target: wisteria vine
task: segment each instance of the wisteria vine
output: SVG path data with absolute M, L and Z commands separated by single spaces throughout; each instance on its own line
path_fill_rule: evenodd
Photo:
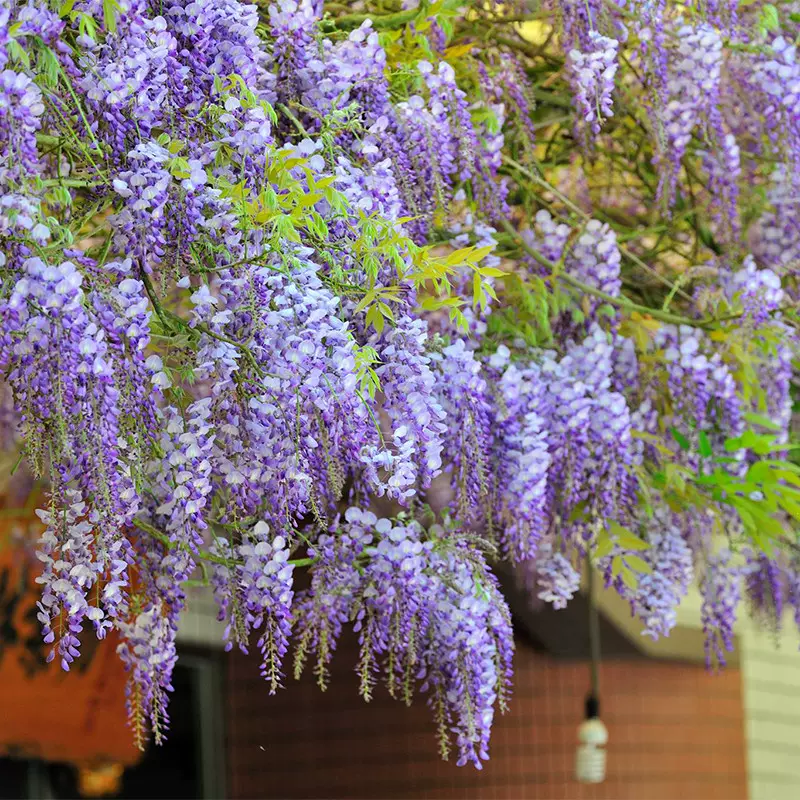
M 725 662 L 741 597 L 776 626 L 789 606 L 800 620 L 800 465 L 793 459 L 800 216 L 800 74 L 797 4 L 629 4 L 607 0 L 534 0 L 500 5 L 451 1 L 349 4 L 285 0 L 249 5 L 236 0 L 9 0 L 0 9 L 0 434 L 11 479 L 43 494 L 39 617 L 51 657 L 69 670 L 86 634 L 113 638 L 128 672 L 129 717 L 139 746 L 166 733 L 179 618 L 197 581 L 214 592 L 227 648 L 256 646 L 270 693 L 308 665 L 324 689 L 339 637 L 350 626 L 358 641 L 359 692 L 369 701 L 380 681 L 402 702 L 423 692 L 434 718 L 442 754 L 479 767 L 488 756 L 492 715 L 510 701 L 514 641 L 509 613 L 493 568 L 507 561 L 534 597 L 561 608 L 579 591 L 586 562 L 626 599 L 649 637 L 667 636 L 693 580 L 700 587 L 708 663 Z

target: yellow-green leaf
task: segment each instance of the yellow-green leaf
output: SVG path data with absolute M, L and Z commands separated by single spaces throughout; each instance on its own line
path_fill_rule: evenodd
M 653 572 L 651 565 L 646 562 L 645 560 L 638 556 L 634 555 L 625 555 L 624 560 L 627 566 L 639 573 L 645 574 L 649 574 Z
M 616 538 L 621 547 L 626 550 L 645 550 L 649 548 L 649 544 L 637 536 L 629 530 L 613 520 L 609 520 L 608 525 L 609 530 L 612 536 Z

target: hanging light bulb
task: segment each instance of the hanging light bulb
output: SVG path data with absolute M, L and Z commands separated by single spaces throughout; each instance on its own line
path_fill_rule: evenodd
M 576 753 L 576 780 L 581 783 L 601 783 L 605 779 L 606 769 L 606 753 L 605 746 L 608 741 L 608 733 L 606 727 L 599 718 L 599 705 L 596 699 L 591 695 L 587 701 L 587 711 L 586 718 L 579 728 L 578 735 L 579 742 Z
M 595 587 L 594 570 L 587 553 L 588 588 L 590 671 L 591 691 L 586 701 L 585 719 L 579 728 L 575 772 L 577 781 L 581 783 L 600 783 L 604 781 L 606 773 L 606 753 L 605 746 L 608 741 L 607 729 L 599 717 L 599 676 L 600 654 L 600 631 L 595 596 Z

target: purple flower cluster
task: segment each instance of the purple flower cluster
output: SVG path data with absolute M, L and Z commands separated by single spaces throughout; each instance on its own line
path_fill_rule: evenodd
M 269 7 L 270 31 L 274 39 L 272 56 L 277 67 L 276 79 L 277 99 L 283 103 L 300 100 L 303 88 L 302 79 L 315 53 L 314 33 L 317 16 L 310 0 L 281 0 Z
M 602 9 L 600 0 L 587 0 L 587 2 L 579 2 L 579 0 L 560 0 L 559 4 L 563 18 L 564 34 L 568 51 L 577 48 L 585 48 L 596 29 Z
M 672 200 L 683 157 L 689 145 L 693 131 L 703 118 L 716 108 L 719 96 L 722 64 L 722 40 L 718 31 L 705 23 L 694 27 L 685 25 L 676 32 L 674 48 L 669 53 L 670 65 L 666 88 L 665 104 L 659 112 L 658 122 L 663 132 L 663 144 L 656 160 L 661 173 L 659 193 Z
M 800 218 L 797 213 L 798 204 L 796 186 L 790 170 L 784 164 L 774 171 L 767 193 L 770 208 L 762 214 L 755 231 L 755 240 L 753 244 L 754 255 L 764 264 L 781 274 L 785 272 L 792 274 L 796 273 L 800 262 Z
M 500 158 L 502 154 L 500 150 L 505 143 L 505 137 L 503 132 L 504 122 L 514 120 L 517 124 L 516 131 L 526 152 L 532 152 L 536 139 L 536 132 L 532 116 L 535 106 L 535 100 L 529 88 L 521 65 L 514 54 L 505 54 L 497 71 L 490 76 L 481 74 L 490 98 L 496 101 L 489 106 L 497 118 L 498 133 L 490 141 L 484 133 L 487 140 L 487 151 Z
M 620 274 L 621 256 L 618 248 L 616 235 L 609 225 L 601 223 L 597 220 L 591 219 L 586 224 L 580 236 L 571 250 L 565 264 L 566 268 L 572 276 L 593 287 L 616 298 L 620 293 L 621 287 Z M 595 309 L 599 303 L 594 302 Z
M 437 393 L 448 424 L 447 436 L 443 438 L 443 457 L 452 470 L 452 486 L 457 499 L 454 511 L 459 520 L 468 523 L 491 517 L 489 461 L 492 442 L 493 412 L 487 381 L 482 377 L 481 363 L 466 346 L 463 339 L 458 339 L 435 356 Z
M 768 55 L 756 58 L 752 74 L 752 89 L 763 97 L 763 106 L 761 110 L 767 131 L 773 141 L 784 147 L 788 147 L 788 157 L 793 169 L 797 169 L 798 149 L 800 142 L 800 63 L 797 59 L 796 45 L 782 36 L 777 36 L 770 44 Z
M 671 413 L 665 419 L 691 440 L 692 449 L 684 454 L 691 466 L 698 466 L 697 443 L 696 438 L 701 431 L 707 434 L 713 450 L 721 455 L 725 438 L 739 436 L 744 430 L 742 402 L 731 370 L 717 352 L 712 352 L 706 336 L 696 328 L 683 325 L 677 327 L 665 326 L 658 331 L 655 340 L 656 346 L 663 350 L 668 389 L 671 397 Z
M 260 516 L 274 529 L 282 530 L 295 519 L 311 512 L 320 522 L 337 505 L 348 472 L 366 470 L 371 477 L 370 489 L 401 497 L 413 492 L 418 456 L 428 460 L 427 470 L 438 469 L 437 407 L 427 391 L 433 379 L 423 348 L 425 329 L 421 323 L 410 329 L 420 342 L 415 357 L 399 328 L 392 328 L 378 345 L 387 365 L 380 367 L 387 391 L 397 381 L 396 403 L 387 399 L 387 409 L 397 425 L 387 443 L 383 441 L 368 399 L 360 394 L 356 360 L 356 343 L 348 325 L 340 317 L 340 300 L 322 283 L 319 268 L 308 260 L 309 249 L 295 248 L 295 267 L 288 275 L 275 268 L 255 266 L 239 274 L 222 275 L 216 286 L 218 296 L 204 288 L 192 294 L 197 320 L 211 331 L 201 338 L 199 376 L 211 381 L 217 431 L 212 462 L 220 484 L 232 493 L 242 516 Z M 246 359 L 228 340 L 250 341 Z M 408 371 L 401 374 L 403 354 L 408 357 Z M 243 390 L 249 399 L 244 406 L 237 396 Z M 248 297 L 257 300 L 255 314 Z
M 6 68 L 0 74 L 0 185 L 6 186 L 20 183 L 27 177 L 36 173 L 40 167 L 36 138 L 36 133 L 40 126 L 44 108 L 41 91 L 29 76 Z
M 384 335 L 378 345 L 383 364 L 375 371 L 384 388 L 384 410 L 392 423 L 392 450 L 379 455 L 386 460 L 381 464 L 390 474 L 386 490 L 389 496 L 402 500 L 414 494 L 416 484 L 426 489 L 435 475 L 441 470 L 445 413 L 434 392 L 436 377 L 431 367 L 431 360 L 425 350 L 428 328 L 422 320 L 404 317 Z
M 434 593 L 432 597 L 430 643 L 424 660 L 422 690 L 430 692 L 429 700 L 439 731 L 440 746 L 443 756 L 447 751 L 446 739 L 450 731 L 455 735 L 459 766 L 469 762 L 480 768 L 482 760 L 488 759 L 488 743 L 496 702 L 503 710 L 509 686 L 514 645 L 509 612 L 495 579 L 479 556 L 463 548 L 435 553 L 431 566 L 436 577 Z
M 334 533 L 320 533 L 307 555 L 316 560 L 309 588 L 298 593 L 294 613 L 297 640 L 294 669 L 296 677 L 300 674 L 312 653 L 315 657 L 313 671 L 321 688 L 327 687 L 329 665 L 344 626 L 352 617 L 353 605 L 363 582 L 359 562 L 373 537 L 371 530 L 378 520 L 374 513 L 353 507 L 347 510 L 344 524 Z
M 552 408 L 551 427 L 551 453 L 553 462 L 549 479 L 549 489 L 552 512 L 563 522 L 579 503 L 589 502 L 593 513 L 600 514 L 607 519 L 624 519 L 634 498 L 635 481 L 630 470 L 633 460 L 630 411 L 624 396 L 612 388 L 612 346 L 606 333 L 595 325 L 582 343 L 572 345 L 560 362 L 550 357 L 543 363 L 543 372 L 547 381 Z
M 347 38 L 334 45 L 326 39 L 324 57 L 311 60 L 308 67 L 308 82 L 304 95 L 307 104 L 323 113 L 329 113 L 335 109 L 344 109 L 352 100 L 358 104 L 366 134 L 361 142 L 351 141 L 351 137 L 347 137 L 347 142 L 351 147 L 367 156 L 375 156 L 382 151 L 380 133 L 390 127 L 394 130 L 394 113 L 389 98 L 389 88 L 384 71 L 386 64 L 386 55 L 379 41 L 378 33 L 372 29 L 372 20 L 365 20 L 362 25 L 350 32 Z
M 290 552 L 283 536 L 272 537 L 267 523 L 258 522 L 251 530 L 243 534 L 240 544 L 232 544 L 230 539 L 218 536 L 214 544 L 214 553 L 230 564 L 216 563 L 213 568 L 213 584 L 221 621 L 226 621 L 225 636 L 226 650 L 230 650 L 235 642 L 243 652 L 247 652 L 252 631 L 261 631 L 257 645 L 262 653 L 261 674 L 270 683 L 270 692 L 274 693 L 281 684 L 281 664 L 288 649 L 291 630 L 291 617 L 294 567 L 289 561 Z
M 728 298 L 732 301 L 741 303 L 745 319 L 757 326 L 764 323 L 777 312 L 784 300 L 784 293 L 779 276 L 770 269 L 759 270 L 753 258 L 748 254 L 739 270 L 727 273 L 724 290 Z
M 169 727 L 169 717 L 167 711 L 167 692 L 172 691 L 171 676 L 177 657 L 173 628 L 163 610 L 161 600 L 156 600 L 138 613 L 130 620 L 119 625 L 123 638 L 116 652 L 130 674 L 126 689 L 129 718 L 136 745 L 143 749 L 151 730 L 155 742 L 161 744 Z
M 172 178 L 164 163 L 169 159 L 169 151 L 153 142 L 138 145 L 128 155 L 132 169 L 119 172 L 113 183 L 114 190 L 125 202 L 125 206 L 114 218 L 112 223 L 115 230 L 116 245 L 119 249 L 131 254 L 145 270 L 150 271 L 163 259 L 167 250 L 167 223 L 166 210 Z
M 534 227 L 523 230 L 522 235 L 528 245 L 537 251 L 548 260 L 554 263 L 559 263 L 571 231 L 569 226 L 563 223 L 557 223 L 546 210 L 541 209 L 536 214 L 534 219 L 535 223 Z M 527 254 L 524 262 L 534 273 L 547 274 L 546 268 Z
M 74 490 L 65 490 L 65 504 L 63 508 L 54 505 L 50 510 L 37 512 L 40 519 L 47 526 L 40 540 L 37 555 L 44 564 L 43 574 L 36 579 L 43 587 L 42 597 L 38 603 L 38 618 L 41 623 L 45 643 L 54 645 L 48 656 L 48 662 L 59 654 L 63 670 L 69 670 L 71 662 L 79 655 L 80 641 L 78 637 L 86 619 L 91 620 L 100 633 L 107 627 L 102 608 L 88 605 L 87 596 L 102 575 L 102 565 L 98 564 L 93 551 L 93 527 L 86 517 L 87 509 L 80 493 Z
M 613 115 L 613 98 L 614 80 L 617 69 L 617 53 L 619 42 L 591 31 L 588 37 L 589 49 L 585 51 L 578 49 L 571 50 L 568 55 L 568 67 L 575 92 L 574 101 L 580 113 L 582 121 L 588 125 L 594 134 L 599 133 L 602 123 Z
M 718 112 L 712 112 L 710 119 L 712 130 L 712 146 L 706 151 L 701 152 L 702 162 L 708 174 L 710 202 L 716 230 L 721 240 L 736 241 L 741 231 L 739 208 L 740 187 L 739 182 L 743 173 L 741 151 L 735 136 L 724 122 Z
M 103 320 L 84 304 L 83 279 L 79 267 L 69 260 L 52 267 L 36 257 L 25 260 L 23 270 L 2 310 L 8 336 L 0 353 L 0 362 L 9 367 L 8 378 L 18 409 L 25 409 L 19 419 L 29 443 L 31 464 L 40 474 L 60 470 L 62 479 L 79 484 L 86 498 L 95 497 L 94 509 L 105 548 L 110 552 L 120 544 L 119 526 L 130 521 L 139 503 L 130 481 L 130 469 L 120 444 L 121 418 L 125 401 L 121 400 L 121 380 L 115 369 Z M 120 334 L 127 342 L 127 330 Z
M 725 653 L 733 650 L 733 631 L 736 620 L 737 608 L 741 598 L 743 575 L 747 572 L 746 568 L 732 564 L 732 554 L 728 551 L 724 551 L 708 557 L 700 585 L 702 597 L 701 614 L 705 639 L 706 665 L 710 668 L 714 662 L 721 667 L 726 664 Z
M 455 736 L 459 765 L 471 761 L 477 766 L 488 757 L 488 740 L 495 703 L 507 693 L 513 644 L 509 612 L 480 554 L 465 546 L 454 544 L 442 529 L 432 528 L 427 536 L 417 523 L 404 524 L 376 517 L 373 513 L 350 507 L 335 537 L 323 535 L 309 554 L 321 560 L 314 572 L 310 589 L 303 593 L 297 609 L 300 638 L 300 669 L 310 651 L 317 651 L 316 677 L 324 684 L 328 664 L 343 624 L 352 617 L 362 650 L 358 666 L 362 694 L 369 700 L 378 677 L 383 674 L 391 693 L 409 702 L 417 681 L 428 696 L 437 726 L 443 755 L 448 755 L 450 735 Z
M 188 75 L 182 90 L 186 95 L 183 99 L 190 113 L 200 109 L 214 89 L 215 80 L 237 75 L 241 77 L 251 91 L 264 100 L 274 100 L 275 77 L 271 69 L 270 58 L 256 30 L 259 24 L 258 10 L 255 4 L 243 3 L 238 0 L 194 0 L 190 3 L 180 0 L 166 0 L 162 12 L 178 42 L 181 68 L 187 67 Z M 279 62 L 279 56 L 275 53 L 273 59 Z
M 117 157 L 122 158 L 133 142 L 149 138 L 153 129 L 162 127 L 169 105 L 171 84 L 185 79 L 185 69 L 182 75 L 175 75 L 175 64 L 177 44 L 175 37 L 168 29 L 166 20 L 160 16 L 150 19 L 131 10 L 130 23 L 119 36 L 111 37 L 101 44 L 89 43 L 79 64 L 83 73 L 78 85 L 90 105 L 90 109 L 112 127 L 115 131 L 111 144 Z
M 410 702 L 414 687 L 413 683 L 419 671 L 426 644 L 426 634 L 431 623 L 431 608 L 425 596 L 433 590 L 433 581 L 428 573 L 434 541 L 422 541 L 418 526 L 407 526 L 351 508 L 347 513 L 348 520 L 355 525 L 372 525 L 379 539 L 365 549 L 364 554 L 370 560 L 365 564 L 353 630 L 359 635 L 360 658 L 357 668 L 360 678 L 360 693 L 367 699 L 371 699 L 373 687 L 383 667 L 386 672 L 387 687 L 392 695 Z
M 502 411 L 497 421 L 497 432 L 495 436 L 496 488 L 495 515 L 502 524 L 502 546 L 506 555 L 513 560 L 525 560 L 535 555 L 539 542 L 549 523 L 547 512 L 548 484 L 548 472 L 552 460 L 549 445 L 547 387 L 538 368 L 534 365 L 522 368 L 512 363 L 507 363 L 508 349 L 503 347 L 494 355 L 492 365 L 498 368 L 505 367 L 497 386 Z
M 571 562 L 561 551 L 554 550 L 552 542 L 548 541 L 543 543 L 533 565 L 535 585 L 534 590 L 538 598 L 552 604 L 555 609 L 563 609 L 578 591 L 580 586 L 580 575 Z
M 160 445 L 163 457 L 151 464 L 153 492 L 159 501 L 153 514 L 174 545 L 189 551 L 196 551 L 203 543 L 209 494 L 212 490 L 212 467 L 211 460 L 215 435 L 211 423 L 211 399 L 203 399 L 193 403 L 182 413 L 173 407 L 168 407 L 163 411 L 164 425 Z
M 764 554 L 749 553 L 749 568 L 744 580 L 746 595 L 755 614 L 759 618 L 775 630 L 780 629 L 786 596 L 785 576 L 781 565 L 774 559 Z
M 693 578 L 693 554 L 682 529 L 680 517 L 664 507 L 656 507 L 653 517 L 647 521 L 649 549 L 643 554 L 652 571 L 639 576 L 636 588 L 631 599 L 632 612 L 644 622 L 643 634 L 655 639 L 669 634 L 676 623 L 676 610 L 682 598 L 687 593 Z

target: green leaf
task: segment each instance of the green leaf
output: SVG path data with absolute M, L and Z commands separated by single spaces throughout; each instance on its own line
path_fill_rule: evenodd
M 746 497 L 731 495 L 728 499 L 728 503 L 736 508 L 750 533 L 760 541 L 764 533 L 768 536 L 777 538 L 783 536 L 784 528 L 781 522 L 768 514 L 764 504 Z
M 766 32 L 778 30 L 780 26 L 780 21 L 777 8 L 771 4 L 766 4 L 762 9 L 758 23 L 760 31 Z
M 494 244 L 479 248 L 468 248 L 472 251 L 465 256 L 465 261 L 470 264 L 473 265 L 487 256 L 494 250 Z
M 382 302 L 378 302 L 377 306 L 379 310 L 383 317 L 390 321 L 394 321 L 394 315 L 390 307 L 386 303 Z
M 622 579 L 624 584 L 632 591 L 636 590 L 638 586 L 638 581 L 635 573 L 628 569 L 623 568 L 621 574 Z
M 18 41 L 14 39 L 10 39 L 7 44 L 6 47 L 8 55 L 11 61 L 22 65 L 26 70 L 30 70 L 30 60 L 28 55 L 24 48 L 20 45 Z
M 117 12 L 121 11 L 121 7 L 117 2 L 117 0 L 103 0 L 102 6 L 103 8 L 103 20 L 105 29 L 110 33 L 115 34 L 117 30 Z
M 773 466 L 777 469 L 785 470 L 800 476 L 800 466 L 791 462 L 772 459 L 773 460 L 763 460 L 762 463 Z
M 635 555 L 625 555 L 624 560 L 627 566 L 633 570 L 641 574 L 651 574 L 653 570 L 650 564 L 640 557 Z
M 701 456 L 709 459 L 713 453 L 711 445 L 708 436 L 704 431 L 700 431 L 698 435 L 698 449 Z
M 606 531 L 601 531 L 597 538 L 594 550 L 595 559 L 600 559 L 608 556 L 613 552 L 614 546 L 614 541 L 608 534 Z
M 39 60 L 41 68 L 47 84 L 50 88 L 55 88 L 58 84 L 59 73 L 60 69 L 58 60 L 54 52 L 49 48 L 43 48 L 39 54 Z
M 759 425 L 770 430 L 777 431 L 781 431 L 781 426 L 766 416 L 749 412 L 747 412 L 742 415 L 745 420 L 754 424 Z
M 778 502 L 781 508 L 787 513 L 796 521 L 800 522 L 800 503 L 788 497 L 779 494 L 778 498 Z
M 377 332 L 381 333 L 385 326 L 385 320 L 379 309 L 375 305 L 371 305 L 368 310 L 365 319 L 366 324 L 374 327 Z
M 792 484 L 797 487 L 800 487 L 800 476 L 790 471 L 779 468 L 775 468 L 775 475 L 777 479 Z M 788 487 L 784 487 L 785 491 Z M 763 461 L 758 463 L 764 463 Z
M 672 436 L 683 451 L 688 451 L 691 445 L 688 439 L 679 431 L 675 427 L 671 427 L 670 432 Z
M 772 466 L 762 461 L 758 461 L 749 468 L 745 479 L 756 484 L 769 483 L 775 483 L 777 479 L 777 472 Z
M 609 531 L 616 539 L 621 547 L 626 550 L 644 550 L 648 549 L 650 545 L 632 532 L 611 519 L 608 523 Z
M 91 15 L 84 12 L 77 12 L 79 16 L 79 33 L 84 36 L 86 36 L 94 41 L 97 39 L 97 24 Z
M 579 309 L 576 307 L 571 310 L 572 321 L 576 324 L 580 324 L 584 322 L 585 318 L 585 314 Z

